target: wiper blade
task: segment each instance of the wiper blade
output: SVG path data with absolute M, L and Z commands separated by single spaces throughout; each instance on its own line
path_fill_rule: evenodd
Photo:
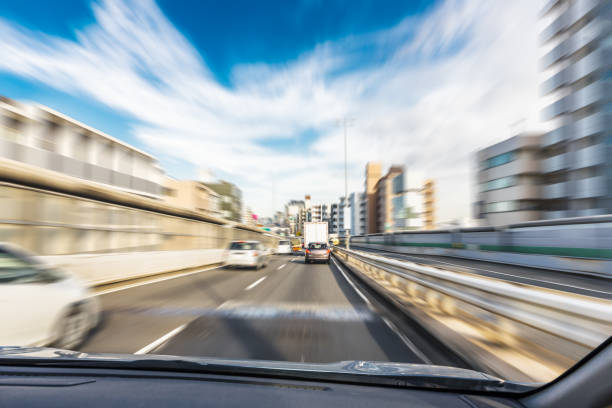
M 276 361 L 244 360 L 156 355 L 146 355 L 87 353 L 49 348 L 36 348 L 0 347 L 0 365 L 22 365 L 68 367 L 91 367 L 100 368 L 173 371 L 241 376 L 252 376 L 330 382 L 379 385 L 402 387 L 467 391 L 522 392 L 535 389 L 542 384 L 530 384 L 507 381 L 488 374 L 472 370 L 452 367 L 416 364 L 362 361 L 346 361 L 330 363 L 303 363 Z

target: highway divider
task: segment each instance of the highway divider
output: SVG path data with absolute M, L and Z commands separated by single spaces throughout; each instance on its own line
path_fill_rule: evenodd
M 461 273 L 336 247 L 333 255 L 355 273 L 366 283 L 417 321 L 435 336 L 477 367 L 504 378 L 515 380 L 549 381 L 564 371 L 612 334 L 612 301 L 504 281 L 468 273 Z

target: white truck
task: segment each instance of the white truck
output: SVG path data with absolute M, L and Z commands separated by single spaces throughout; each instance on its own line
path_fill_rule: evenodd
M 328 222 L 304 222 L 304 248 L 308 248 L 310 242 L 317 242 L 328 243 Z

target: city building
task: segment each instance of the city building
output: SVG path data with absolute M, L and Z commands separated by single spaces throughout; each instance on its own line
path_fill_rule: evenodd
M 608 0 L 552 0 L 547 2 L 541 14 L 546 27 L 541 34 L 542 49 L 545 54 L 541 61 L 545 78 L 541 87 L 546 106 L 541 114 L 551 130 L 542 137 L 541 144 L 542 218 L 555 218 L 612 213 L 612 21 L 612 3 Z
M 497 226 L 540 219 L 541 197 L 544 189 L 539 183 L 541 168 L 544 162 L 539 160 L 541 135 L 524 133 L 513 137 L 481 150 L 477 152 L 478 169 L 477 178 L 479 192 L 476 207 L 476 217 L 484 220 L 486 225 Z
M 351 217 L 351 222 L 350 235 L 363 235 L 365 231 L 366 225 L 366 219 L 365 215 L 366 209 L 366 202 L 365 193 L 361 192 L 354 192 L 349 195 L 349 205 Z
M 345 207 L 348 203 L 347 202 L 346 197 L 340 197 L 337 209 L 338 209 L 337 214 L 337 226 L 338 230 L 337 232 L 339 236 L 345 236 L 346 234 L 345 215 Z M 347 224 L 349 223 L 348 221 Z
M 423 203 L 423 209 L 422 216 L 423 222 L 423 229 L 428 230 L 434 229 L 436 225 L 435 208 L 435 184 L 433 179 L 429 179 L 425 181 L 421 192 Z
M 366 197 L 366 212 L 367 228 L 366 226 L 367 233 L 377 233 L 377 208 L 376 185 L 382 174 L 381 169 L 381 164 L 376 162 L 370 162 L 366 164 L 365 177 L 365 184 L 364 189 Z
M 193 211 L 202 213 L 206 215 L 222 218 L 222 213 L 220 206 L 222 199 L 220 195 L 200 181 L 190 180 L 178 180 L 167 177 L 164 183 L 163 198 L 167 203 Z
M 202 184 L 211 189 L 220 196 L 220 209 L 222 218 L 223 218 L 237 222 L 243 222 L 242 195 L 241 191 L 235 184 L 222 180 L 217 180 L 213 182 L 203 182 Z
M 339 233 L 339 204 L 337 203 L 332 203 L 330 206 L 330 219 L 328 229 L 330 234 L 334 234 L 337 236 Z
M 105 185 L 120 190 L 158 199 L 161 198 L 164 174 L 156 158 L 145 152 L 50 108 L 38 104 L 22 103 L 0 96 L 0 158 L 13 160 Z
M 287 220 L 291 235 L 298 235 L 298 232 L 301 232 L 300 225 L 300 221 L 303 208 L 304 209 L 305 205 L 304 201 L 298 200 L 290 200 L 285 206 L 285 212 Z
M 403 168 L 400 166 L 391 166 L 387 174 L 380 178 L 375 185 L 376 201 L 376 232 L 386 232 L 394 230 L 394 216 L 399 213 L 401 209 L 394 211 L 393 206 L 393 197 L 394 193 L 393 189 L 394 179 L 403 173 Z
M 313 204 L 311 207 L 311 218 L 313 222 L 319 222 L 323 221 L 327 211 L 326 206 L 325 204 Z
M 245 225 L 253 227 L 257 226 L 258 220 L 258 218 L 252 211 L 249 207 L 245 206 L 243 211 L 242 213 L 241 220 L 240 222 Z
M 367 197 L 365 193 L 360 193 L 359 208 L 359 220 L 358 229 L 356 229 L 356 234 L 363 235 L 367 234 L 367 228 L 368 224 L 367 217 Z

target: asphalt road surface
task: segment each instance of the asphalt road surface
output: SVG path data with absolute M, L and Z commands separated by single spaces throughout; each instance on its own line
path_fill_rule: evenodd
M 466 272 L 508 281 L 594 297 L 606 299 L 612 299 L 612 279 L 585 274 L 580 274 L 497 263 L 433 255 L 417 254 L 419 255 L 403 254 L 353 245 L 351 249 L 368 252 L 382 256 L 437 267 L 451 271 Z
M 99 295 L 103 309 L 103 322 L 80 349 L 85 352 L 146 353 L 240 359 L 278 360 L 304 362 L 329 362 L 351 360 L 388 361 L 462 366 L 448 350 L 442 350 L 418 327 L 406 327 L 396 323 L 393 311 L 383 305 L 344 268 L 334 262 L 330 264 L 304 264 L 303 256 L 271 256 L 268 267 L 258 270 L 215 268 L 161 281 L 116 288 Z

